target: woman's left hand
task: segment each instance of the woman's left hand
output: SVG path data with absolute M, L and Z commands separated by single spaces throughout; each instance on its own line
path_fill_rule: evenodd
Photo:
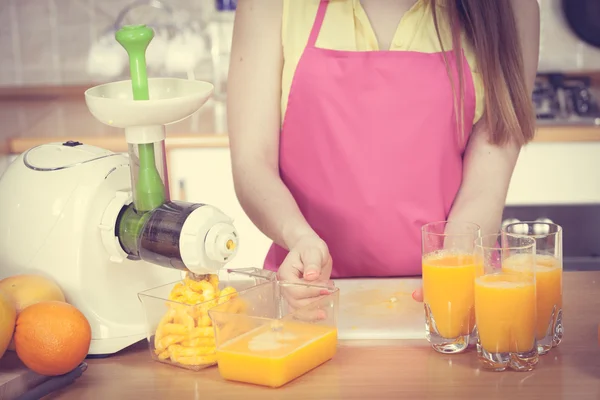
M 412 297 L 415 301 L 419 302 L 423 302 L 423 294 L 422 287 L 421 287 L 417 289 L 412 293 Z

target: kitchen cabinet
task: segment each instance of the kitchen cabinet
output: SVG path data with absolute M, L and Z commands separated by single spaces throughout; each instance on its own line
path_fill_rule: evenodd
M 587 204 L 600 203 L 600 142 L 563 142 L 561 143 L 531 143 L 523 148 L 520 155 L 511 181 L 507 198 L 507 205 L 564 204 Z
M 225 147 L 219 147 L 207 148 L 190 148 L 174 149 L 169 151 L 169 184 L 171 192 L 171 198 L 213 205 L 234 219 L 234 224 L 240 236 L 240 243 L 237 256 L 227 265 L 232 268 L 245 267 L 262 267 L 267 252 L 272 242 L 253 224 L 238 202 L 234 189 L 229 148 Z

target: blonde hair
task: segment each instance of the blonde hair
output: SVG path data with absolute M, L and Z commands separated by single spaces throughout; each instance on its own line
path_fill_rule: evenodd
M 452 44 L 458 70 L 459 90 L 456 97 L 455 104 L 459 111 L 457 117 L 461 132 L 463 132 L 464 116 L 464 88 L 461 35 L 462 27 L 474 51 L 485 89 L 485 122 L 489 131 L 489 140 L 492 144 L 501 145 L 511 142 L 522 145 L 532 140 L 535 133 L 535 118 L 531 96 L 526 84 L 522 50 L 513 9 L 511 2 L 507 0 L 430 0 L 436 29 L 440 44 L 444 51 L 439 26 L 439 10 L 443 11 L 452 31 Z M 452 86 L 456 86 L 451 74 Z

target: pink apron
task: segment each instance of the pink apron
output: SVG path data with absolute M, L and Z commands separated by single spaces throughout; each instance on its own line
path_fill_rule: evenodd
M 315 46 L 327 10 L 328 0 L 322 0 L 306 47 L 298 64 L 292 84 L 280 141 L 280 174 L 309 224 L 328 245 L 333 262 L 332 278 L 366 277 L 416 276 L 421 274 L 421 226 L 426 223 L 446 219 L 461 183 L 465 137 L 461 138 L 455 117 L 452 85 L 441 53 L 425 53 L 406 51 L 376 51 L 362 52 L 322 49 Z M 465 75 L 464 126 L 470 128 L 474 117 L 475 99 L 473 82 L 468 63 L 463 57 Z M 266 257 L 265 269 L 277 270 L 287 254 L 286 250 L 274 244 Z M 457 83 L 458 74 L 451 50 L 447 56 Z

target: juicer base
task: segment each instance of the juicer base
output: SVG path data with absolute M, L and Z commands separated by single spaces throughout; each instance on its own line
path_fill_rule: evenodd
M 99 339 L 92 339 L 88 355 L 89 358 L 97 358 L 103 356 L 110 356 L 142 340 L 146 339 L 146 334 L 135 335 L 122 337 Z

